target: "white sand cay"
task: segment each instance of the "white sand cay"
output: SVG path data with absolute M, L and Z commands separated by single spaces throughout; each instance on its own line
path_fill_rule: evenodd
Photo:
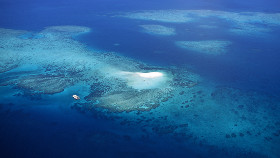
M 170 81 L 170 77 L 166 76 L 168 75 L 162 72 L 150 72 L 146 73 L 138 72 L 131 72 L 121 71 L 120 73 L 119 71 L 120 78 L 124 79 L 127 83 L 127 85 L 133 88 L 138 90 L 147 89 L 163 88 L 168 85 L 168 81 Z
M 158 72 L 150 72 L 148 73 L 135 73 L 138 75 L 143 78 L 156 78 L 161 77 L 164 75 L 162 73 Z

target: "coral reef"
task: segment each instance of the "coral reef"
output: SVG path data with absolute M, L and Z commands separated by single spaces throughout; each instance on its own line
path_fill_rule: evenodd
M 21 87 L 19 88 L 24 88 L 32 90 L 40 93 L 47 94 L 52 94 L 61 92 L 67 87 L 73 84 L 73 80 L 69 78 L 62 76 L 43 75 L 31 75 L 33 76 L 29 76 L 19 79 L 18 82 L 17 86 Z
M 59 93 L 70 87 L 80 84 L 89 85 L 91 88 L 81 96 L 79 93 L 80 99 L 87 102 L 95 107 L 101 107 L 110 111 L 118 112 L 143 111 L 148 111 L 159 106 L 161 102 L 167 100 L 176 86 L 172 83 L 173 75 L 168 68 L 154 68 L 134 60 L 121 56 L 116 53 L 101 52 L 89 50 L 82 44 L 72 38 L 74 36 L 91 31 L 88 27 L 72 26 L 52 26 L 36 33 L 32 33 L 24 31 L 15 31 L 2 29 L 0 40 L 1 52 L 4 56 L 1 60 L 1 72 L 8 74 L 1 81 L 1 86 L 12 85 L 18 88 L 32 91 L 33 93 L 44 94 L 54 94 Z M 11 71 L 15 71 L 15 75 L 12 75 Z M 77 93 L 73 90 L 72 95 Z
M 180 23 L 192 21 L 194 19 L 191 17 L 186 15 L 185 11 L 177 10 L 158 10 L 154 11 L 146 11 L 140 12 L 126 13 L 118 16 L 127 18 L 145 20 L 153 20 L 163 22 L 176 23 Z M 177 18 L 174 18 L 175 17 Z
M 106 108 L 110 111 L 117 112 L 121 112 L 125 111 L 128 112 L 137 110 L 138 111 L 148 111 L 159 106 L 161 102 L 162 101 L 167 98 L 170 97 L 171 90 L 167 89 L 165 90 L 161 90 L 153 89 L 137 91 L 135 90 L 124 89 L 123 91 L 115 91 L 107 94 L 99 98 L 95 98 L 101 102 L 95 106 Z
M 41 100 L 46 95 L 54 98 L 63 95 L 69 96 L 70 107 L 82 113 L 91 113 L 94 118 L 115 121 L 124 126 L 129 126 L 133 125 L 141 131 L 132 138 L 127 135 L 121 136 L 110 133 L 97 132 L 89 136 L 91 140 L 95 140 L 100 138 L 100 142 L 96 142 L 97 146 L 101 144 L 107 145 L 113 142 L 109 141 L 124 139 L 128 141 L 136 137 L 140 140 L 146 140 L 150 137 L 162 138 L 166 135 L 173 136 L 175 141 L 182 143 L 182 147 L 189 147 L 193 145 L 201 146 L 205 145 L 231 152 L 233 150 L 246 154 L 255 153 L 269 157 L 279 157 L 280 130 L 279 115 L 279 97 L 227 87 L 217 87 L 203 81 L 201 77 L 185 68 L 163 67 L 155 67 L 124 57 L 113 52 L 105 52 L 89 49 L 84 45 L 71 37 L 87 32 L 89 28 L 73 26 L 56 26 L 47 28 L 37 33 L 5 29 L 0 29 L 0 51 L 2 55 L 0 59 L 0 84 L 2 89 L 13 87 L 19 89 L 13 89 L 17 92 L 11 95 L 24 97 L 35 93 L 33 100 Z M 217 54 L 226 52 L 226 48 L 230 43 L 225 41 L 187 41 L 185 48 L 199 52 Z M 227 17 L 247 23 L 246 20 L 258 22 L 258 18 L 245 18 L 257 15 L 231 13 L 208 11 L 193 11 L 192 13 L 204 18 L 224 13 L 223 18 Z M 182 22 L 191 20 L 184 16 L 177 20 L 172 17 L 172 11 L 168 11 L 170 15 L 159 20 L 165 21 L 173 18 L 174 22 Z M 265 20 L 268 25 L 277 24 L 275 16 Z M 74 94 L 79 95 L 80 99 L 76 101 L 70 97 Z M 274 14 L 257 14 L 263 18 Z M 157 15 L 149 18 L 154 21 Z M 185 11 L 177 11 L 178 15 Z M 160 12 L 164 15 L 167 12 Z
M 238 12 L 240 13 L 234 12 L 221 11 L 209 10 L 151 10 L 149 11 L 129 12 L 118 15 L 117 17 L 122 17 L 126 18 L 135 19 L 155 21 L 173 23 L 190 23 L 204 20 L 208 18 L 212 18 L 214 17 L 225 21 L 231 24 L 231 27 L 229 28 L 229 32 L 239 35 L 250 35 L 259 34 L 260 32 L 264 33 L 272 31 L 274 26 L 280 26 L 280 13 L 273 13 L 251 12 Z M 207 25 L 203 25 L 198 27 L 209 28 L 213 28 L 213 26 Z

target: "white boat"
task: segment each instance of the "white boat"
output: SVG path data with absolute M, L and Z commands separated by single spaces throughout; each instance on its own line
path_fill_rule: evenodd
M 77 100 L 79 100 L 81 98 L 77 95 L 73 95 L 72 97 Z

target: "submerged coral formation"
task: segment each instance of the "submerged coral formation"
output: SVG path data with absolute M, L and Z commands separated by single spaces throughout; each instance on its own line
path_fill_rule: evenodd
M 47 94 L 52 94 L 61 92 L 67 87 L 71 85 L 73 85 L 73 81 L 69 78 L 62 76 L 55 76 L 49 75 L 51 76 L 45 75 L 32 75 L 20 79 L 19 81 L 18 79 L 18 83 L 17 85 L 22 88 L 25 88 L 31 90 L 36 91 L 40 93 Z
M 226 87 L 214 87 L 207 85 L 192 87 L 181 91 L 178 89 L 176 97 L 170 98 L 167 103 L 154 110 L 154 113 L 161 116 L 154 122 L 161 120 L 164 115 L 164 122 L 170 121 L 172 123 L 155 123 L 154 128 L 158 134 L 170 134 L 185 140 L 194 139 L 194 141 L 203 144 L 218 146 L 218 148 L 225 148 L 225 150 L 230 151 L 234 149 L 240 153 L 244 152 L 248 153 L 248 151 L 257 153 L 266 157 L 278 157 L 280 153 L 278 153 L 280 138 L 278 132 L 280 128 L 279 119 L 280 115 L 278 114 L 279 106 L 279 97 L 272 96 L 253 91 L 248 91 Z M 185 124 L 184 129 L 180 129 L 178 123 Z
M 137 12 L 127 13 L 120 15 L 119 16 L 127 18 L 136 19 L 147 20 L 151 20 L 163 22 L 177 23 L 188 22 L 193 20 L 193 18 L 189 16 L 187 16 L 185 11 L 181 10 L 151 10 L 153 11 L 149 11 Z
M 180 47 L 188 50 L 197 52 L 202 53 L 216 55 L 222 54 L 227 52 L 227 47 L 232 43 L 228 41 L 227 41 L 209 40 L 207 41 L 178 41 L 177 40 L 176 45 Z
M 128 89 L 124 89 L 123 91 L 119 91 L 119 92 L 116 91 L 108 93 L 101 97 L 97 98 L 101 103 L 97 104 L 98 107 L 102 107 L 111 111 L 116 112 L 121 112 L 125 111 L 128 112 L 136 110 L 141 111 L 148 111 L 159 106 L 161 102 L 162 101 L 169 97 L 170 97 L 170 89 L 158 90 L 160 89 L 148 89 L 139 91 Z
M 219 28 L 217 26 L 213 25 L 200 25 L 197 27 L 207 29 L 214 29 Z
M 257 35 L 261 34 L 265 34 L 271 32 L 272 32 L 271 28 L 267 27 L 268 26 L 263 26 L 255 25 L 247 23 L 237 23 L 235 27 L 230 29 L 229 31 L 237 35 L 253 35 L 257 34 Z
M 238 33 L 238 35 L 248 35 L 248 31 L 250 35 L 257 34 L 261 32 L 265 33 L 272 30 L 276 26 L 280 26 L 280 13 L 273 13 L 251 12 L 238 12 L 240 13 L 234 12 L 221 11 L 209 10 L 152 10 L 150 11 L 144 11 L 124 13 L 119 15 L 118 17 L 130 18 L 131 19 L 149 20 L 162 22 L 175 23 L 190 23 L 204 20 L 208 18 L 215 18 L 223 20 L 229 23 L 232 26 L 228 30 L 233 33 Z M 208 26 L 205 27 L 209 28 Z
M 141 27 L 145 30 L 143 31 L 150 34 L 159 35 L 165 35 L 163 36 L 175 35 L 176 33 L 175 34 L 175 29 L 173 28 L 160 25 L 140 25 L 140 27 Z

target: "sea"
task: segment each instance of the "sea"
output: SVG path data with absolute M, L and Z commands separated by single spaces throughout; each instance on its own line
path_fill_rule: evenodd
M 256 158 L 260 157 L 275 158 L 280 157 L 280 34 L 280 0 L 234 0 L 117 0 L 13 0 L 0 0 L 0 78 L 0 158 L 134 158 L 156 157 L 179 158 L 217 158 L 237 157 Z M 32 59 L 20 58 L 22 53 L 28 57 L 29 49 L 5 47 L 10 43 L 15 42 L 14 37 L 7 36 L 13 29 L 33 33 L 16 37 L 26 42 L 20 43 L 25 47 L 29 40 L 41 40 L 41 37 L 33 35 L 51 26 L 80 26 L 89 28 L 91 31 L 70 37 L 81 45 L 89 55 L 86 61 L 95 56 L 108 52 L 135 63 L 144 63 L 153 71 L 165 70 L 169 76 L 167 83 L 157 89 L 171 88 L 169 101 L 153 100 L 159 104 L 147 110 L 139 108 L 120 111 L 111 106 L 115 100 L 105 95 L 99 98 L 105 103 L 98 107 L 87 99 L 89 94 L 97 95 L 89 78 L 81 83 L 76 80 L 66 85 L 63 90 L 51 89 L 56 92 L 47 93 L 43 86 L 56 83 L 51 81 L 44 83 L 43 79 L 36 85 L 34 78 L 24 81 L 22 80 L 38 74 L 49 75 L 44 63 L 56 63 L 49 66 L 52 72 L 58 71 L 64 74 L 63 80 L 74 76 L 82 80 L 84 78 L 53 65 L 60 62 L 43 56 L 30 55 Z M 194 46 L 181 47 L 175 44 L 176 41 L 214 41 L 212 40 L 229 41 L 224 53 L 221 45 L 215 46 L 221 54 L 207 53 L 207 49 L 211 52 L 212 48 L 199 43 Z M 192 87 L 184 87 L 174 86 L 176 76 L 180 76 L 186 71 L 199 75 L 200 80 Z M 139 90 L 124 92 L 130 97 L 121 97 L 116 100 L 132 100 L 130 104 L 139 104 L 139 93 L 151 93 L 147 87 Z M 145 30 L 144 26 L 162 26 L 175 29 L 175 35 L 162 35 L 162 30 Z M 177 10 L 188 12 L 188 17 L 196 19 L 191 22 L 171 22 L 177 18 Z M 134 71 L 134 65 L 126 70 L 122 63 L 102 59 L 95 58 L 109 65 L 114 62 L 114 67 L 127 71 Z M 90 70 L 103 69 L 93 67 L 77 72 L 88 76 Z M 126 77 L 127 84 L 142 84 Z M 71 55 L 72 50 L 58 48 L 57 54 L 67 50 Z M 65 60 L 69 60 L 70 66 L 75 57 L 70 55 Z M 81 100 L 75 100 L 72 95 L 77 93 Z M 6 59 L 10 52 L 19 54 Z M 243 17 L 248 16 L 256 17 L 255 21 Z M 170 21 L 165 19 L 170 13 L 172 17 Z M 242 30 L 229 32 L 229 28 Z M 148 67 L 142 72 L 150 72 Z M 181 82 L 188 81 L 179 77 Z M 21 63 L 13 67 L 14 62 Z M 104 80 L 102 84 L 111 84 Z M 49 45 L 56 45 L 51 41 Z M 55 51 L 56 47 L 48 51 Z M 37 63 L 32 60 L 38 58 Z M 58 78 L 49 77 L 50 80 Z

